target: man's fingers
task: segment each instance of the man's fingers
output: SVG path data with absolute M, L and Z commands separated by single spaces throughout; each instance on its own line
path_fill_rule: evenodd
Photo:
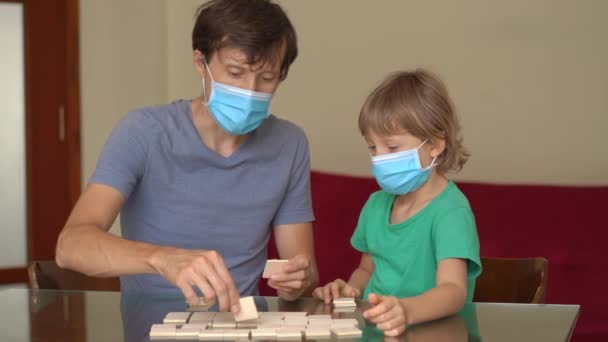
M 205 302 L 210 304 L 216 300 L 216 295 L 210 283 L 202 276 L 195 272 L 193 272 L 192 277 L 192 284 L 200 289 L 205 298 Z
M 226 266 L 222 257 L 218 253 L 212 254 L 211 261 L 214 269 L 216 273 L 219 277 L 224 285 L 226 292 L 226 297 L 228 302 L 226 305 L 228 306 L 227 310 L 230 310 L 234 313 L 238 313 L 240 310 L 240 298 L 238 290 Z
M 290 273 L 302 270 L 308 269 L 311 265 L 310 260 L 306 257 L 302 255 L 298 255 L 293 258 L 283 267 L 283 271 L 286 273 Z
M 287 282 L 295 280 L 302 280 L 307 279 L 307 274 L 306 270 L 301 270 L 297 271 L 288 273 L 278 273 L 271 275 L 271 279 L 277 282 Z

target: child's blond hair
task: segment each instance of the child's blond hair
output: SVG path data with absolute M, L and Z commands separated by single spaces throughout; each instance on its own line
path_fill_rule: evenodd
M 446 87 L 440 79 L 430 72 L 423 69 L 418 69 L 414 71 L 402 71 L 391 74 L 369 95 L 361 110 L 359 118 L 359 128 L 363 136 L 370 131 L 378 134 L 385 135 L 393 134 L 401 129 L 405 129 L 409 133 L 423 140 L 445 139 L 445 149 L 436 160 L 438 172 L 444 174 L 451 171 L 460 171 L 470 155 L 463 146 L 460 131 L 460 125 Z

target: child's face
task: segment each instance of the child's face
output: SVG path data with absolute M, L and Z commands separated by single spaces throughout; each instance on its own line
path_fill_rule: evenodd
M 372 156 L 378 156 L 386 154 L 399 152 L 411 149 L 416 149 L 425 141 L 404 130 L 400 130 L 388 135 L 382 135 L 372 131 L 368 131 L 364 136 L 368 146 L 369 151 Z M 432 160 L 443 151 L 443 141 L 437 141 L 434 143 L 429 139 L 419 150 L 420 162 L 422 167 L 424 168 L 431 164 Z

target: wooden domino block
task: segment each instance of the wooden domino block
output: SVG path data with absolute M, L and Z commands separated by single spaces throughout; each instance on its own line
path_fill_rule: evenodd
M 254 340 L 274 340 L 276 337 L 276 329 L 266 328 L 259 328 L 257 329 L 252 329 L 251 332 L 251 339 Z
M 165 317 L 163 321 L 163 323 L 168 324 L 183 324 L 187 323 L 189 318 L 191 314 L 191 312 L 169 312 Z
M 308 315 L 308 313 L 307 312 L 297 311 L 295 312 L 283 312 L 281 313 L 285 316 L 283 317 L 291 317 L 298 316 L 303 317 Z
M 240 309 L 241 309 L 239 313 L 234 315 L 235 322 L 249 321 L 248 320 L 258 319 L 259 317 L 256 305 L 253 297 L 242 297 L 240 300 Z
M 327 339 L 331 338 L 331 330 L 326 328 L 327 329 L 319 328 L 308 328 L 303 331 L 305 339 L 309 340 L 320 339 Z
M 223 340 L 248 340 L 249 338 L 250 330 L 246 329 L 224 329 L 222 337 Z
M 171 339 L 175 338 L 176 330 L 176 325 L 174 324 L 153 324 L 151 327 L 149 337 L 150 335 L 150 339 Z
M 266 263 L 263 273 L 262 278 L 270 278 L 273 274 L 281 272 L 283 268 L 288 262 L 288 260 L 269 259 Z
M 233 321 L 216 321 L 214 320 L 211 325 L 213 329 L 236 329 L 237 325 L 237 323 Z
M 331 320 L 332 318 L 332 316 L 330 315 L 308 315 L 309 322 L 311 320 Z
M 258 325 L 258 329 L 279 329 L 284 327 L 284 325 L 283 321 L 280 321 L 276 322 L 262 322 Z
M 233 313 L 229 312 L 217 312 L 214 317 L 213 320 L 214 321 L 220 321 L 224 322 L 228 321 L 235 322 L 235 318 Z
M 237 328 L 240 329 L 252 329 L 257 328 L 260 324 L 260 322 L 256 319 L 252 320 L 240 322 L 237 322 Z
M 348 307 L 355 306 L 356 308 L 356 302 L 354 298 L 344 297 L 346 298 L 337 298 L 332 301 L 334 307 Z
M 358 327 L 358 323 L 357 319 L 347 318 L 345 319 L 333 319 L 331 322 L 332 326 L 351 326 Z
M 279 340 L 301 340 L 302 336 L 302 330 L 300 329 L 295 329 L 284 328 L 280 329 L 276 329 L 276 339 Z
M 207 341 L 215 341 L 222 340 L 223 338 L 224 330 L 222 329 L 207 329 L 205 330 L 201 330 L 199 333 L 198 339 L 200 340 Z
M 207 327 L 201 328 L 200 326 L 194 325 L 190 325 L 186 324 L 176 329 L 175 338 L 179 340 L 185 339 L 188 340 L 198 339 L 199 334 L 201 330 L 205 330 L 206 328 Z
M 215 312 L 194 312 L 188 321 L 188 323 L 209 323 L 213 322 L 213 317 L 215 316 Z
M 332 328 L 331 330 L 333 335 L 338 338 L 352 338 L 361 337 L 363 332 L 359 329 L 355 327 L 340 327 L 338 328 Z

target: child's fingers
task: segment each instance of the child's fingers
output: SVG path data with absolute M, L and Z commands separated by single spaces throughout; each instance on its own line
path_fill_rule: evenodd
M 381 316 L 385 314 L 392 309 L 392 306 L 389 301 L 383 300 L 383 297 L 380 297 L 379 301 L 378 299 L 378 304 L 376 305 L 372 308 L 364 312 L 364 317 L 369 320 L 377 324 L 377 320 L 381 318 Z
M 401 326 L 391 330 L 385 331 L 384 332 L 385 336 L 395 337 L 401 335 L 405 330 L 406 329 L 405 324 L 401 325 Z
M 368 295 L 368 300 L 370 304 L 375 305 L 379 302 L 379 298 L 376 294 L 372 293 L 370 293 L 369 297 Z
M 331 301 L 331 293 L 330 286 L 329 284 L 323 287 L 323 296 L 325 304 L 329 304 Z
M 383 331 L 388 331 L 393 330 L 405 325 L 405 321 L 403 317 L 396 316 L 392 316 L 394 317 L 385 321 L 381 323 L 377 324 L 377 328 Z
M 312 294 L 314 298 L 321 299 L 319 300 L 324 300 L 323 291 L 322 292 L 322 287 L 317 287 L 313 292 Z
M 336 298 L 340 298 L 340 286 L 338 283 L 334 282 L 330 285 L 332 297 L 334 299 Z

